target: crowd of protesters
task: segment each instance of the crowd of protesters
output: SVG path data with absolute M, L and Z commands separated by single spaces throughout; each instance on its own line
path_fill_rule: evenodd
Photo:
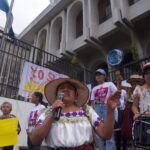
M 139 149 L 134 146 L 135 142 L 133 142 L 133 132 L 132 134 L 133 124 L 134 120 L 136 119 L 143 114 L 145 114 L 149 116 L 149 121 L 150 119 L 150 61 L 143 66 L 143 70 L 140 75 L 138 74 L 133 74 L 129 77 L 130 78 L 125 80 L 123 74 L 122 70 L 117 70 L 115 73 L 115 79 L 114 84 L 111 82 L 106 81 L 107 77 L 106 73 L 104 69 L 97 69 L 95 73 L 95 80 L 97 81 L 97 85 L 92 89 L 91 96 L 92 105 L 96 112 L 105 120 L 105 116 L 107 107 L 107 96 L 112 93 L 117 89 L 121 91 L 121 96 L 117 106 L 117 113 L 115 113 L 116 123 L 115 121 L 114 133 L 111 138 L 110 141 L 108 140 L 105 141 L 101 139 L 98 139 L 100 144 L 98 145 L 97 150 L 125 150 L 129 149 L 129 146 L 131 150 Z M 106 143 L 104 145 L 102 141 Z M 141 147 L 140 150 L 142 149 Z
M 135 145 L 133 139 L 133 135 L 132 130 L 134 121 L 142 114 L 147 114 L 150 118 L 150 61 L 143 66 L 143 70 L 140 75 L 138 74 L 132 74 L 128 79 L 124 79 L 123 73 L 120 69 L 115 72 L 115 81 L 113 82 L 107 81 L 107 75 L 104 69 L 99 68 L 95 72 L 95 78 L 97 85 L 93 87 L 91 93 L 85 85 L 78 81 L 73 79 L 67 78 L 62 78 L 49 82 L 45 87 L 45 95 L 48 101 L 51 106 L 48 110 L 49 111 L 48 115 L 41 119 L 41 116 L 45 109 L 42 93 L 38 92 L 34 92 L 30 101 L 36 105 L 31 111 L 28 118 L 26 132 L 27 130 L 28 144 L 28 150 L 40 150 L 41 144 L 44 138 L 46 138 L 47 150 L 113 150 L 127 150 L 130 144 L 130 149 L 134 150 L 138 149 Z M 12 107 L 11 103 L 5 101 L 1 106 L 2 116 L 0 116 L 0 119 L 5 119 L 15 117 L 14 115 L 10 114 Z M 60 110 L 61 112 L 58 121 L 54 117 L 56 110 Z M 57 96 L 62 92 L 64 93 L 63 101 L 60 101 Z M 13 149 L 13 145 L 7 147 L 3 147 L 3 149 Z M 21 130 L 19 123 L 18 124 L 18 135 Z M 88 97 L 90 102 L 88 107 L 87 103 Z

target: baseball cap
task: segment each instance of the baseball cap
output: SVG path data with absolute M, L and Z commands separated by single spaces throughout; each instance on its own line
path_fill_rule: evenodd
M 95 74 L 98 74 L 106 76 L 106 73 L 104 69 L 97 69 L 95 72 Z

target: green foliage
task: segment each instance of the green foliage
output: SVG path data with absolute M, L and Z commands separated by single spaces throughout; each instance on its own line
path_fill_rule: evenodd
M 133 32 L 131 32 L 131 46 L 130 46 L 133 59 L 136 60 L 140 59 L 139 58 L 136 47 L 136 43 L 135 36 Z
M 77 54 L 75 53 L 72 58 L 71 62 L 72 64 L 76 64 L 77 62 Z

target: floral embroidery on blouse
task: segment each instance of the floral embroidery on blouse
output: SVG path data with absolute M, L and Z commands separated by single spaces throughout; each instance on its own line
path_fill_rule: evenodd
M 60 120 L 56 121 L 53 122 L 56 123 L 71 123 L 84 122 L 88 122 L 87 118 L 85 116 L 84 118 L 78 117 L 66 118 L 68 117 L 64 118 L 60 118 Z
M 64 124 L 67 123 L 80 123 L 85 122 L 89 123 L 89 121 L 91 125 L 95 128 L 97 128 L 102 121 L 103 123 L 103 121 L 96 113 L 93 109 L 93 108 L 87 105 L 85 106 L 80 108 L 80 111 L 73 112 L 61 113 L 61 116 L 59 120 L 57 121 L 52 122 L 57 124 L 60 123 Z M 39 126 L 39 124 L 43 124 L 43 123 L 45 119 L 42 119 L 40 117 L 37 123 Z
M 74 117 L 81 116 L 79 117 L 86 116 L 86 112 L 82 110 L 82 111 L 77 112 L 73 112 L 61 113 L 61 116 L 68 117 Z
M 96 113 L 97 112 L 94 112 L 94 111 L 93 108 L 89 107 L 91 106 L 86 105 L 85 108 L 86 106 L 86 114 L 89 119 L 91 123 L 94 128 L 97 128 L 102 121 L 103 123 L 103 121 Z M 96 116 L 97 115 L 97 116 L 95 119 L 93 116 L 92 117 L 93 113 L 95 113 Z M 92 112 L 92 111 L 93 111 L 93 112 Z

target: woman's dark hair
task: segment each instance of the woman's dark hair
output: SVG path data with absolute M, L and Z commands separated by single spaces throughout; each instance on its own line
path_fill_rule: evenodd
M 39 98 L 39 102 L 41 103 L 43 99 L 43 94 L 39 92 L 34 92 L 34 95 Z
M 47 105 L 44 101 L 43 103 L 43 94 L 40 92 L 34 92 L 34 95 L 39 98 L 39 100 L 40 104 L 45 105 L 43 106 L 47 107 Z

